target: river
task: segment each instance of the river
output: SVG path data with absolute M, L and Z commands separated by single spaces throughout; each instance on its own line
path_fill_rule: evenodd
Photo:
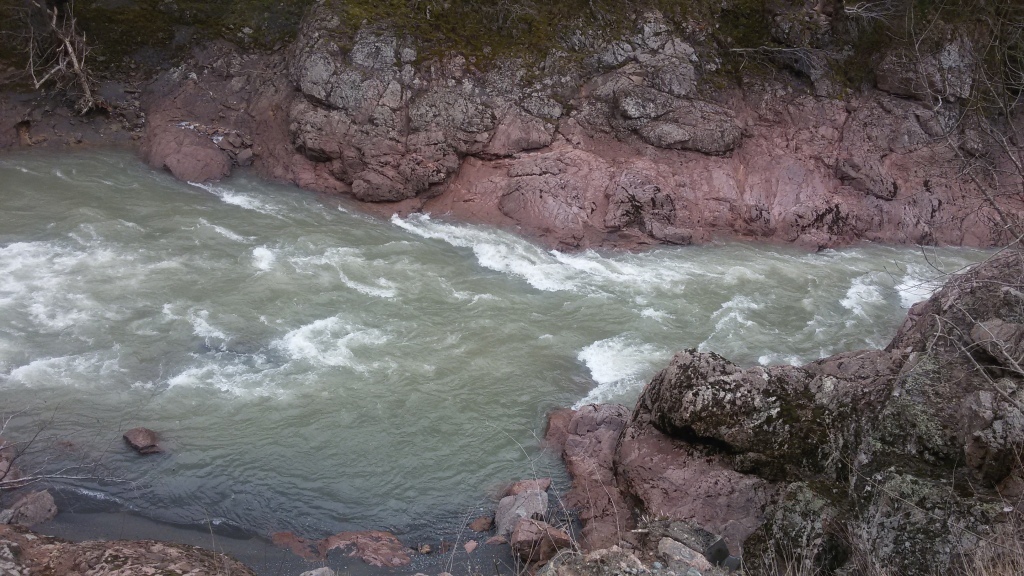
M 408 542 L 438 539 L 484 509 L 503 482 L 536 475 L 553 476 L 563 488 L 567 479 L 558 461 L 539 446 L 547 411 L 592 402 L 630 402 L 674 351 L 688 347 L 715 351 L 743 365 L 806 362 L 832 353 L 887 344 L 908 306 L 930 294 L 939 270 L 951 271 L 987 256 L 982 250 L 868 246 L 810 254 L 791 248 L 724 242 L 695 247 L 665 247 L 638 254 L 557 253 L 503 231 L 420 216 L 382 220 L 364 215 L 343 199 L 320 196 L 241 175 L 216 185 L 189 185 L 149 169 L 127 152 L 91 152 L 65 155 L 11 154 L 0 159 L 0 410 L 12 419 L 6 435 L 22 441 L 42 429 L 34 448 L 56 459 L 47 465 L 96 464 L 89 473 L 103 477 L 61 484 L 80 500 L 182 525 L 218 524 L 264 535 L 284 529 L 316 537 L 347 529 L 388 528 Z M 160 431 L 166 454 L 142 458 L 126 450 L 120 431 L 139 425 Z

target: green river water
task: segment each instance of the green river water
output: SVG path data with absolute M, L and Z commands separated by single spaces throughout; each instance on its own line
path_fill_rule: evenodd
M 39 429 L 52 467 L 80 462 L 99 463 L 105 479 L 64 483 L 78 501 L 180 524 L 233 526 L 262 535 L 286 529 L 316 537 L 347 529 L 389 528 L 409 543 L 440 534 L 487 506 L 497 487 L 509 480 L 548 474 L 565 486 L 561 464 L 539 446 L 547 411 L 589 402 L 630 402 L 676 350 L 688 347 L 712 350 L 745 365 L 810 361 L 837 352 L 887 344 L 909 304 L 928 296 L 937 267 L 951 271 L 987 255 L 981 250 L 867 246 L 810 254 L 793 249 L 733 243 L 655 249 L 641 254 L 556 253 L 502 231 L 421 216 L 385 221 L 362 215 L 342 199 L 326 198 L 242 175 L 216 185 L 192 186 L 150 170 L 126 152 L 6 156 L 0 160 L 0 410 L 11 419 L 7 436 L 23 440 Z M 160 431 L 167 453 L 143 459 L 125 449 L 119 433 L 140 424 Z

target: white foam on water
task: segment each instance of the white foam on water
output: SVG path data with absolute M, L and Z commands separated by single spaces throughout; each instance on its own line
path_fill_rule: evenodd
M 746 312 L 761 309 L 762 305 L 743 295 L 735 295 L 729 300 L 720 305 L 719 309 L 712 313 L 711 318 L 715 323 L 715 327 L 711 334 L 696 348 L 701 351 L 706 351 L 715 349 L 713 342 L 716 338 L 726 337 L 730 338 L 738 333 L 742 333 L 756 326 L 755 322 L 747 318 Z
M 28 386 L 51 386 L 55 385 L 76 386 L 87 384 L 102 384 L 104 379 L 96 378 L 102 376 L 108 377 L 113 374 L 124 372 L 118 364 L 117 358 L 106 357 L 101 351 L 75 355 L 36 359 L 29 363 L 15 368 L 7 375 L 7 379 Z
M 908 309 L 918 302 L 928 299 L 931 295 L 941 287 L 945 279 L 933 269 L 918 265 L 910 264 L 907 268 L 906 272 L 895 287 L 900 297 L 902 307 Z
M 839 302 L 842 306 L 856 315 L 865 318 L 869 317 L 865 307 L 874 304 L 884 303 L 884 296 L 876 283 L 872 274 L 867 274 L 854 279 L 844 298 Z
M 14 243 L 0 249 L 0 308 L 12 307 L 16 314 L 27 313 L 26 319 L 40 329 L 46 331 L 61 331 L 83 327 L 89 322 L 115 319 L 119 312 L 115 309 L 106 309 L 90 297 L 80 283 L 83 278 L 88 279 L 96 270 L 100 274 L 115 274 L 126 283 L 132 280 L 128 274 L 126 258 L 104 248 L 72 249 L 53 242 L 31 242 L 27 243 Z
M 261 356 L 255 356 L 256 366 L 252 366 L 243 359 L 233 357 L 227 360 L 217 354 L 201 365 L 188 368 L 168 380 L 168 389 L 211 389 L 238 397 L 281 397 L 284 393 L 275 383 L 277 370 L 268 367 Z
M 398 294 L 398 284 L 382 276 L 375 278 L 355 279 L 352 275 L 370 275 L 374 271 L 394 272 L 394 267 L 372 260 L 367 260 L 358 249 L 346 247 L 335 247 L 327 250 L 322 254 L 310 256 L 292 257 L 287 259 L 297 271 L 307 273 L 313 272 L 316 268 L 328 266 L 335 270 L 340 281 L 347 287 L 364 295 L 388 299 L 395 298 Z
M 639 341 L 627 335 L 621 335 L 591 343 L 577 354 L 577 359 L 587 367 L 597 386 L 572 407 L 576 409 L 588 404 L 606 402 L 641 388 L 644 384 L 642 377 L 667 359 L 669 355 L 667 351 L 651 344 Z
M 223 332 L 209 323 L 209 312 L 203 309 L 193 308 L 188 311 L 186 317 L 192 326 L 194 334 L 204 339 L 206 346 L 210 348 L 214 348 L 223 350 L 229 337 Z
M 799 366 L 806 363 L 804 359 L 797 355 L 772 352 L 763 355 L 758 358 L 758 363 L 763 366 L 786 364 L 794 366 Z
M 132 222 L 122 219 L 118 219 L 119 223 L 126 227 L 138 231 L 143 232 L 146 230 L 142 226 L 136 223 Z
M 271 250 L 265 246 L 260 246 L 252 249 L 252 261 L 254 267 L 262 271 L 270 271 L 273 267 L 276 260 L 276 254 Z
M 719 309 L 712 314 L 712 319 L 717 319 L 716 324 L 716 331 L 721 330 L 731 325 L 737 325 L 747 327 L 755 326 L 755 322 L 748 319 L 744 313 L 751 310 L 758 310 L 763 307 L 745 295 L 736 295 L 721 305 Z
M 365 295 L 389 299 L 395 297 L 398 293 L 396 285 L 392 282 L 384 278 L 378 278 L 375 285 L 371 285 L 355 281 L 351 279 L 340 270 L 338 272 L 340 280 L 348 287 Z
M 218 233 L 232 241 L 243 243 L 247 242 L 251 240 L 224 227 L 211 223 L 204 218 L 200 218 L 199 221 L 201 225 L 209 227 Z
M 90 304 L 89 300 L 82 296 L 68 294 L 59 305 L 51 299 L 43 297 L 41 301 L 32 302 L 27 308 L 33 322 L 39 327 L 52 331 L 61 331 L 89 321 L 93 318 L 92 314 L 78 307 L 95 307 L 95 304 Z M 36 296 L 44 296 L 42 293 Z
M 356 354 L 360 348 L 380 346 L 388 341 L 387 335 L 380 330 L 367 328 L 345 322 L 336 316 L 315 321 L 289 332 L 279 339 L 272 342 L 271 346 L 283 351 L 293 360 L 305 360 L 317 366 L 346 367 L 365 374 L 377 364 L 362 362 Z
M 753 281 L 758 282 L 766 280 L 765 276 L 753 270 L 748 266 L 743 267 L 739 266 L 733 266 L 726 270 L 723 276 L 723 280 L 730 285 L 734 285 L 744 281 Z
M 277 211 L 271 206 L 252 196 L 234 191 L 222 186 L 203 183 L 189 182 L 189 184 L 204 190 L 218 197 L 225 203 L 253 211 L 268 215 L 277 215 Z
M 393 224 L 418 236 L 429 239 L 439 239 L 455 247 L 470 248 L 481 266 L 495 271 L 520 277 L 536 289 L 544 291 L 575 291 L 579 286 L 571 279 L 572 274 L 549 253 L 522 240 L 497 232 L 488 231 L 470 226 L 457 226 L 432 221 L 428 215 L 412 215 L 404 220 L 395 215 L 390 219 Z
M 667 312 L 661 310 L 657 310 L 653 308 L 646 308 L 641 311 L 640 315 L 645 318 L 653 319 L 659 322 L 663 322 L 666 320 L 672 319 L 673 315 Z

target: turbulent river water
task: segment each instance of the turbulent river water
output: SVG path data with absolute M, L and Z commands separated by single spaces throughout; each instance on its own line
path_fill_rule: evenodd
M 13 418 L 6 434 L 22 440 L 43 429 L 37 444 L 55 465 L 98 462 L 105 478 L 63 485 L 79 497 L 174 523 L 234 525 L 262 534 L 288 529 L 315 537 L 346 529 L 386 528 L 412 541 L 448 530 L 473 514 L 504 481 L 544 474 L 565 481 L 559 463 L 539 447 L 546 413 L 553 408 L 608 401 L 630 402 L 674 351 L 687 347 L 716 351 L 742 364 L 799 363 L 846 350 L 886 345 L 908 305 L 928 295 L 939 268 L 952 271 L 987 255 L 981 251 L 869 246 L 816 253 L 738 243 L 658 249 L 638 254 L 552 253 L 506 232 L 418 216 L 381 220 L 365 216 L 336 198 L 325 198 L 242 175 L 217 185 L 188 185 L 148 169 L 129 154 L 104 152 L 67 155 L 8 155 L 0 158 L 0 409 Z M 119 432 L 140 424 L 160 431 L 167 453 L 142 459 L 124 449 Z

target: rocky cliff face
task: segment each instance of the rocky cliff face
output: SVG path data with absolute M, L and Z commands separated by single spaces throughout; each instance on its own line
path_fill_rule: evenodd
M 583 476 L 570 464 L 577 490 L 595 494 L 594 479 L 622 501 L 635 501 L 642 514 L 625 519 L 599 513 L 604 505 L 584 509 L 583 520 L 593 523 L 584 533 L 607 532 L 612 540 L 630 539 L 628 530 L 640 516 L 691 521 L 725 536 L 733 553 L 741 552 L 755 574 L 781 564 L 798 564 L 805 569 L 847 573 L 865 559 L 898 574 L 930 574 L 998 549 L 1008 530 L 1020 521 L 1017 503 L 1024 485 L 1020 454 L 1024 446 L 1024 347 L 1023 255 L 1014 250 L 951 279 L 935 296 L 916 305 L 887 349 L 839 354 L 801 367 L 785 366 L 742 368 L 713 353 L 683 350 L 647 385 L 631 416 L 613 407 L 590 407 L 554 419 L 574 423 L 593 421 L 592 413 L 606 415 L 608 434 L 595 433 L 596 426 L 570 425 L 563 451 L 568 463 L 580 459 L 579 446 L 601 445 L 598 455 L 615 451 L 611 466 L 607 456 L 592 456 L 592 472 Z
M 515 229 L 561 249 L 692 243 L 720 235 L 797 243 L 815 250 L 863 239 L 899 243 L 991 245 L 1007 241 L 1008 234 L 996 208 L 1012 219 L 1024 214 L 1020 195 L 985 195 L 988 184 L 962 174 L 967 129 L 936 112 L 928 101 L 899 98 L 916 70 L 889 67 L 878 83 L 891 92 L 869 90 L 835 99 L 784 78 L 748 77 L 741 88 L 719 85 L 717 52 L 687 37 L 657 12 L 646 12 L 625 36 L 607 43 L 582 34 L 537 64 L 506 56 L 480 70 L 460 54 L 424 57 L 414 39 L 394 33 L 385 23 L 368 23 L 350 30 L 328 3 L 316 3 L 308 13 L 291 48 L 270 54 L 245 52 L 225 43 L 207 44 L 183 65 L 163 74 L 146 88 L 142 103 L 146 119 L 143 156 L 185 180 L 214 180 L 228 175 L 233 166 L 254 165 L 262 175 L 318 191 L 351 195 L 381 214 L 420 211 Z M 981 139 L 978 152 L 998 164 L 1000 156 Z M 1013 191 L 1020 181 L 1011 169 L 1000 186 Z

